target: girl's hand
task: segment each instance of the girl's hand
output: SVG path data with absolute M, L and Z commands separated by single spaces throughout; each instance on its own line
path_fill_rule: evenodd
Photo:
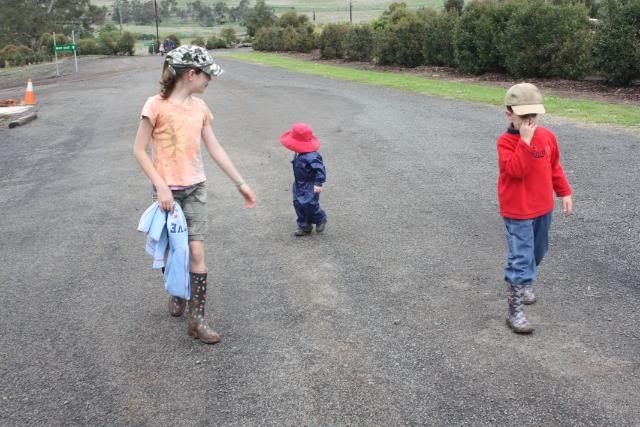
M 315 186 L 314 184 L 314 193 L 321 193 L 323 188 L 322 186 Z
M 241 193 L 245 200 L 245 207 L 248 208 L 254 208 L 256 204 L 256 198 L 254 193 L 252 189 L 246 184 L 243 184 L 238 187 L 238 191 Z
M 573 211 L 573 205 L 572 196 L 570 195 L 562 197 L 562 207 L 563 211 L 566 216 L 572 215 Z
M 156 188 L 158 201 L 161 209 L 163 211 L 173 212 L 174 202 L 173 194 L 169 187 L 165 184 L 160 186 Z

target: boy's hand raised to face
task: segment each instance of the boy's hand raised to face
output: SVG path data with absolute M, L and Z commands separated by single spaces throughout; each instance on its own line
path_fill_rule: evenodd
M 520 128 L 520 137 L 526 144 L 530 145 L 532 139 L 534 134 L 537 127 L 536 121 L 528 117 L 522 124 Z

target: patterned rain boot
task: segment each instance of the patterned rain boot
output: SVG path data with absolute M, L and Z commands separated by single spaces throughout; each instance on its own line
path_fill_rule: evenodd
M 206 285 L 207 287 L 207 273 L 190 273 L 191 297 L 188 303 L 189 315 L 189 319 L 188 334 L 194 338 L 199 340 L 207 344 L 214 344 L 221 341 L 221 336 L 210 327 L 205 321 Z
M 524 286 L 522 285 L 508 284 L 508 296 L 509 312 L 506 320 L 507 324 L 515 333 L 528 334 L 534 331 L 534 327 L 529 322 L 525 316 L 522 299 L 523 298 Z
M 525 286 L 524 289 L 523 293 L 522 302 L 524 305 L 530 305 L 534 304 L 537 300 L 536 296 L 532 290 L 532 286 Z
M 173 296 L 170 296 L 168 304 L 169 310 L 170 315 L 174 317 L 178 317 L 182 316 L 185 310 L 186 306 L 186 301 L 185 299 Z

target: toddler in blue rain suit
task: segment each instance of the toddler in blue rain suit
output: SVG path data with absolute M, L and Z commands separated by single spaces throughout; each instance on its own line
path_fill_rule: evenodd
M 296 237 L 311 234 L 313 225 L 316 224 L 316 233 L 322 233 L 326 227 L 327 217 L 325 213 L 320 207 L 319 199 L 326 177 L 326 171 L 322 157 L 318 152 L 319 146 L 319 141 L 313 134 L 311 127 L 303 123 L 298 123 L 293 125 L 291 130 L 281 135 L 280 140 L 283 146 L 296 153 L 292 161 L 294 177 L 293 190 L 293 203 L 297 216 L 297 224 Z

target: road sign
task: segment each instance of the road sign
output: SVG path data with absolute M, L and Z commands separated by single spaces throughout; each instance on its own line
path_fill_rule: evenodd
M 54 48 L 56 52 L 65 51 L 75 51 L 76 49 L 76 45 L 74 44 L 69 44 L 65 45 L 55 46 Z
M 153 41 L 149 42 L 145 42 L 143 43 L 145 47 L 146 46 L 155 46 L 156 43 Z

